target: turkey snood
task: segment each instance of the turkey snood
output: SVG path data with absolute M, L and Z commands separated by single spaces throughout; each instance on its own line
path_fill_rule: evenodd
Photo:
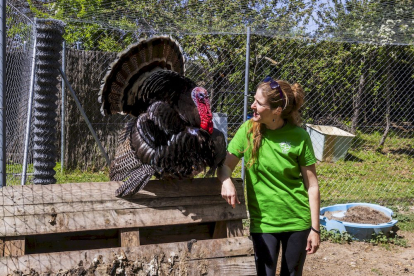
M 213 128 L 212 115 L 210 106 L 210 102 L 208 97 L 208 93 L 204 88 L 200 87 L 197 87 L 193 89 L 192 94 L 192 98 L 197 107 L 199 114 L 201 123 L 200 124 L 200 128 L 201 128 L 205 130 L 210 134 L 214 133 L 213 132 Z

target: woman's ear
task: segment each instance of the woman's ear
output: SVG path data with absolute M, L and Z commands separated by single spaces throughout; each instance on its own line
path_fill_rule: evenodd
M 282 112 L 282 108 L 280 107 L 277 108 L 272 110 L 274 111 L 272 113 L 275 115 L 279 115 L 280 116 Z

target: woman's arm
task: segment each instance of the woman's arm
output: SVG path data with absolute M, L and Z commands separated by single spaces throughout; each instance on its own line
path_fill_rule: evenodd
M 218 178 L 222 183 L 222 189 L 221 194 L 224 199 L 234 208 L 236 203 L 240 204 L 239 200 L 237 196 L 237 192 L 233 183 L 231 179 L 231 176 L 234 169 L 238 163 L 240 159 L 234 155 L 228 152 L 227 153 L 226 158 L 223 166 L 219 168 L 218 167 L 217 174 Z
M 304 181 L 306 188 L 308 191 L 309 200 L 311 215 L 311 222 L 312 228 L 316 230 L 316 231 L 320 231 L 319 215 L 320 211 L 320 194 L 315 165 L 313 165 L 301 167 L 301 171 Z M 314 230 L 311 230 L 308 239 L 307 249 L 309 255 L 316 252 L 319 246 L 320 242 L 320 234 L 315 232 Z

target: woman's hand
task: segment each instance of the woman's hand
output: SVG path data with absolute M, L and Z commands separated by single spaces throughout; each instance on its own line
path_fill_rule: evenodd
M 222 184 L 222 188 L 221 193 L 222 197 L 234 208 L 236 203 L 240 204 L 239 200 L 237 196 L 237 192 L 231 178 L 232 173 L 239 160 L 236 156 L 227 152 L 226 158 L 223 166 L 219 167 L 217 170 L 217 175 L 219 179 Z
M 229 177 L 228 179 L 227 179 L 223 182 L 221 192 L 222 197 L 234 208 L 235 208 L 236 203 L 239 204 L 240 204 L 240 202 L 237 195 L 237 192 L 233 183 Z
M 318 249 L 320 244 L 320 234 L 317 233 L 312 230 L 311 230 L 308 237 L 307 242 L 307 246 L 306 248 L 307 254 L 311 254 L 315 253 Z

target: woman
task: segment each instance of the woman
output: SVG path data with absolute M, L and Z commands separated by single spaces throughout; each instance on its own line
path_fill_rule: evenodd
M 252 119 L 244 123 L 239 129 L 229 145 L 227 155 L 224 166 L 218 171 L 218 176 L 222 184 L 222 197 L 234 208 L 236 203 L 240 204 L 234 185 L 230 177 L 240 158 L 244 157 L 247 163 L 246 179 L 247 199 L 250 216 L 250 231 L 254 246 L 257 275 L 275 275 L 280 245 L 282 245 L 282 254 L 281 275 L 301 275 L 306 257 L 306 253 L 311 254 L 316 252 L 320 244 L 319 219 L 320 197 L 315 165 L 316 161 L 309 135 L 300 125 L 299 109 L 303 102 L 303 90 L 299 84 L 290 85 L 288 82 L 267 77 L 263 82 L 259 84 L 255 96 L 255 100 L 251 107 L 254 112 Z

